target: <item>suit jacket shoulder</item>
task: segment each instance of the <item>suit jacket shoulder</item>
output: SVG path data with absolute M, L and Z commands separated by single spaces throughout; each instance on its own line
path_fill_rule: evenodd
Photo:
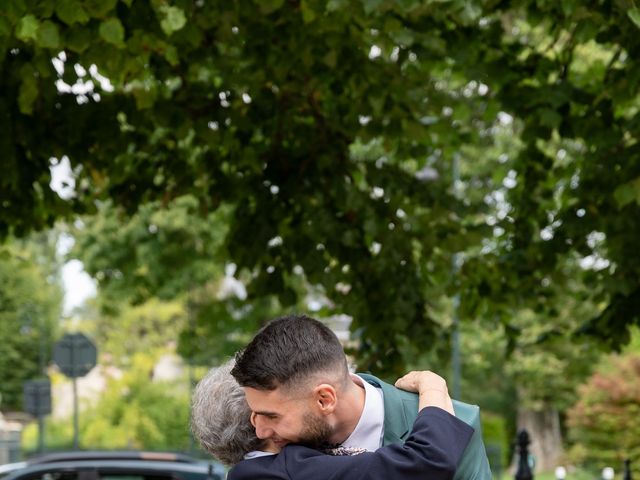
M 385 412 L 383 445 L 405 441 L 410 431 L 413 421 L 418 413 L 418 395 L 398 389 L 372 375 L 366 374 L 357 374 L 363 379 L 373 385 L 382 389 L 384 400 L 384 408 Z M 475 432 L 461 459 L 454 480 L 491 480 L 492 476 L 482 437 L 479 407 L 454 400 L 453 404 L 456 417 L 473 427 Z

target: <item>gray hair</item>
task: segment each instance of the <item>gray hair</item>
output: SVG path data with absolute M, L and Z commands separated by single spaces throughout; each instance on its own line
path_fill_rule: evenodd
M 235 360 L 231 360 L 217 368 L 212 368 L 196 387 L 192 399 L 191 422 L 191 429 L 195 437 L 204 449 L 225 464 L 232 465 L 241 461 L 246 453 L 260 448 L 262 441 L 255 435 L 255 430 L 250 421 L 251 411 L 248 405 L 242 388 L 231 375 L 231 370 L 235 364 Z

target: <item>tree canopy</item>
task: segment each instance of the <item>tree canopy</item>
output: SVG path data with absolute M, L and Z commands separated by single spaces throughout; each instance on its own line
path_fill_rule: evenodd
M 299 300 L 291 273 L 299 269 L 311 285 L 320 285 L 337 310 L 354 317 L 353 330 L 361 340 L 363 365 L 396 370 L 402 367 L 402 344 L 431 346 L 446 327 L 433 316 L 431 299 L 459 292 L 462 317 L 497 320 L 515 337 L 514 310 L 530 308 L 550 323 L 546 335 L 554 332 L 560 291 L 567 278 L 577 277 L 592 287 L 586 294 L 598 307 L 596 314 L 583 319 L 578 331 L 603 335 L 611 348 L 628 340 L 628 325 L 640 322 L 640 260 L 634 251 L 640 232 L 640 160 L 638 142 L 640 10 L 628 1 L 375 0 L 270 0 L 239 2 L 140 0 L 7 0 L 0 8 L 0 139 L 5 173 L 0 180 L 0 235 L 21 235 L 77 213 L 92 213 L 109 201 L 124 215 L 135 215 L 149 205 L 165 209 L 185 195 L 196 200 L 188 209 L 203 218 L 223 209 L 228 220 L 223 249 L 241 272 L 247 272 L 249 300 L 275 294 L 284 309 Z M 63 200 L 50 188 L 50 166 L 67 156 L 73 169 L 75 196 Z M 188 247 L 168 265 L 197 259 L 204 251 Z

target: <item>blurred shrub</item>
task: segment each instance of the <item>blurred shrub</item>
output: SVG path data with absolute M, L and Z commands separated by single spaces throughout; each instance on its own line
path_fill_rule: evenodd
M 492 471 L 495 475 L 499 475 L 508 467 L 509 461 L 509 453 L 510 447 L 508 431 L 504 417 L 488 411 L 483 411 L 481 414 L 482 429 L 483 437 Z
M 588 382 L 579 388 L 580 399 L 567 413 L 567 423 L 569 427 L 569 438 L 575 443 L 569 452 L 570 458 L 576 463 L 580 463 L 599 471 L 606 466 L 612 467 L 617 471 L 622 471 L 624 459 L 631 459 L 635 477 L 640 475 L 640 353 L 628 353 L 615 357 L 598 369 Z

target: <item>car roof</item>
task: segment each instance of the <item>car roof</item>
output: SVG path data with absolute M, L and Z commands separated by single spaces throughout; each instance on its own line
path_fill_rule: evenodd
M 3 476 L 17 469 L 23 468 L 27 466 L 27 462 L 21 461 L 23 462 L 7 463 L 9 464 L 0 465 L 0 476 Z
M 27 460 L 28 465 L 40 463 L 46 463 L 76 460 L 145 460 L 164 461 L 184 463 L 198 463 L 202 461 L 180 453 L 166 452 L 124 450 L 107 450 L 103 451 L 97 450 L 91 450 L 89 451 L 73 451 L 55 452 L 42 454 Z
M 127 460 L 117 459 L 100 460 L 92 459 L 90 460 L 74 460 L 50 462 L 42 462 L 34 464 L 28 464 L 21 470 L 35 472 L 40 471 L 53 470 L 91 468 L 124 468 L 134 470 L 155 470 L 183 472 L 208 473 L 208 463 L 186 463 L 180 462 Z

